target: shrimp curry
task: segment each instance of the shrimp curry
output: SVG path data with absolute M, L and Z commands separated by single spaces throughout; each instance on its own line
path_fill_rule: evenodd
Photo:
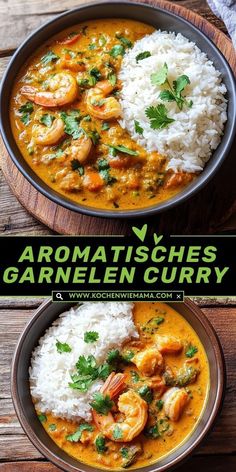
M 133 314 L 134 321 L 139 333 L 139 339 L 130 341 L 120 349 L 109 350 L 106 361 L 99 369 L 104 372 L 104 383 L 100 392 L 95 393 L 91 404 L 93 420 L 89 423 L 76 424 L 67 420 L 54 417 L 51 413 L 43 415 L 38 412 L 39 418 L 50 437 L 59 447 L 78 460 L 98 468 L 113 470 L 144 467 L 158 461 L 186 440 L 193 431 L 203 412 L 209 389 L 209 371 L 207 357 L 202 345 L 196 333 L 184 318 L 167 304 L 144 302 L 135 304 Z M 91 356 L 84 360 L 90 368 L 96 364 L 96 360 Z M 84 384 L 79 388 L 86 388 L 86 380 L 84 376 Z
M 127 49 L 132 47 L 135 41 L 154 31 L 153 27 L 136 21 L 121 19 L 105 19 L 91 21 L 75 26 L 51 39 L 37 51 L 20 72 L 14 84 L 10 108 L 12 130 L 17 144 L 24 158 L 37 175 L 56 192 L 81 205 L 103 209 L 124 210 L 138 209 L 159 203 L 172 197 L 183 189 L 194 178 L 193 174 L 167 170 L 167 158 L 155 152 L 148 152 L 133 140 L 125 129 L 120 126 L 119 119 L 123 116 L 118 97 L 123 86 L 118 77 L 123 57 Z M 137 120 L 136 131 L 141 134 Z

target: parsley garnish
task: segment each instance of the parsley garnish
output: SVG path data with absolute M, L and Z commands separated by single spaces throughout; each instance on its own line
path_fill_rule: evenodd
M 106 43 L 107 41 L 104 35 L 102 35 L 100 36 L 98 41 L 99 45 L 103 47 Z
M 89 331 L 84 333 L 84 342 L 88 343 L 92 343 L 98 340 L 99 339 L 99 335 L 98 332 L 93 331 Z
M 30 101 L 27 102 L 19 108 L 19 112 L 21 113 L 21 117 L 20 120 L 26 125 L 28 125 L 30 121 L 30 116 L 34 109 L 33 106 L 32 102 L 28 102 Z
M 105 122 L 104 121 L 101 127 L 101 130 L 105 131 L 110 129 L 110 127 L 109 123 Z
M 96 392 L 98 393 L 94 393 L 93 397 L 93 401 L 90 403 L 91 407 L 99 413 L 103 415 L 107 415 L 110 411 L 114 405 L 114 403 L 111 399 L 109 395 L 104 395 L 100 392 Z
M 122 447 L 120 450 L 121 455 L 122 457 L 127 459 L 129 456 L 129 449 L 126 447 Z
M 89 72 L 90 78 L 88 79 L 89 85 L 93 86 L 94 85 L 96 84 L 101 77 L 101 74 L 98 68 L 96 67 L 92 68 Z
M 59 58 L 59 56 L 52 51 L 48 51 L 41 59 L 41 62 L 45 65 L 46 65 L 52 62 L 56 62 Z
M 45 114 L 43 114 L 40 118 L 40 123 L 41 123 L 48 127 L 51 127 L 53 122 L 55 118 L 54 116 L 47 113 Z
M 110 166 L 107 160 L 105 159 L 99 159 L 98 164 L 98 170 L 101 176 L 107 185 L 112 185 L 116 180 L 114 177 L 110 176 Z
M 110 55 L 115 58 L 119 56 L 119 55 L 123 56 L 125 53 L 125 49 L 123 45 L 115 45 L 115 47 L 114 45 L 110 51 Z
M 115 73 L 111 72 L 113 73 L 111 73 L 108 75 L 108 79 L 112 86 L 115 86 L 117 81 L 117 77 Z
M 140 123 L 136 120 L 134 120 L 135 129 L 135 133 L 136 132 L 141 135 L 142 135 L 144 130 L 140 125 Z
M 113 437 L 115 440 L 122 439 L 123 435 L 122 429 L 117 425 L 114 427 L 113 436 Z
M 83 132 L 82 128 L 79 125 L 80 118 L 80 114 L 79 110 L 71 110 L 69 114 L 65 112 L 61 112 L 61 117 L 65 125 L 64 129 L 65 133 L 66 133 L 70 135 L 75 139 L 79 138 Z
M 185 352 L 186 357 L 191 358 L 198 352 L 198 348 L 197 347 L 192 345 L 193 344 L 189 344 L 189 345 Z
M 145 59 L 151 56 L 151 55 L 150 51 L 146 51 L 139 53 L 136 57 L 136 61 L 137 63 L 141 60 Z
M 150 125 L 152 129 L 162 129 L 168 127 L 168 125 L 175 121 L 175 120 L 167 116 L 168 111 L 165 106 L 165 105 L 160 104 L 155 107 L 151 106 L 145 109 L 145 113 L 147 117 L 148 117 L 150 121 Z
M 143 385 L 138 391 L 139 395 L 148 403 L 151 403 L 153 399 L 153 393 L 151 389 L 151 388 L 146 385 Z
M 77 56 L 77 52 L 74 51 L 66 48 L 64 48 L 63 51 L 65 54 L 69 54 L 69 56 L 73 59 L 75 59 Z
M 61 353 L 66 352 L 71 352 L 72 350 L 70 346 L 66 343 L 61 343 L 61 342 L 57 340 L 56 343 L 57 352 Z
M 81 423 L 77 431 L 74 433 L 66 436 L 66 440 L 67 440 L 71 442 L 76 442 L 80 441 L 82 434 L 83 431 L 88 431 L 92 432 L 94 428 L 93 427 L 92 425 L 87 423 L 83 423 L 82 425 Z
M 151 81 L 153 85 L 166 85 L 170 88 L 161 91 L 160 96 L 161 100 L 171 102 L 175 101 L 179 109 L 182 110 L 184 105 L 190 108 L 192 107 L 193 103 L 192 101 L 187 101 L 185 97 L 183 97 L 182 93 L 188 84 L 190 84 L 190 78 L 186 75 L 181 75 L 174 81 L 172 85 L 168 79 L 168 67 L 166 62 L 158 72 L 151 75 Z
M 84 175 L 84 168 L 83 166 L 78 159 L 73 159 L 71 162 L 71 167 L 73 171 L 77 171 L 81 177 L 82 176 Z
M 139 154 L 138 152 L 130 149 L 125 146 L 121 145 L 115 146 L 109 145 L 109 147 L 113 156 L 114 156 L 119 152 L 134 156 L 138 156 Z
M 107 447 L 105 444 L 105 440 L 106 441 L 104 436 L 100 435 L 95 439 L 95 445 L 97 452 L 101 454 L 107 451 L 108 448 Z
M 129 39 L 122 36 L 123 35 L 116 34 L 116 38 L 119 39 L 119 40 L 124 47 L 126 47 L 130 48 L 134 45 L 133 44 Z
M 158 423 L 155 424 L 155 425 L 145 428 L 144 432 L 145 436 L 149 438 L 156 439 L 160 437 L 161 435 L 159 431 Z
M 123 361 L 128 363 L 131 362 L 131 361 L 134 356 L 134 352 L 132 351 L 128 351 L 126 352 L 122 355 L 122 359 Z
M 98 144 L 100 137 L 99 133 L 95 130 L 96 131 L 90 131 L 86 133 L 88 137 L 90 137 L 94 145 Z
M 99 366 L 97 365 L 95 357 L 93 355 L 89 355 L 87 358 L 84 356 L 80 356 L 78 361 L 76 364 L 77 373 L 71 375 L 72 382 L 68 384 L 71 388 L 76 389 L 83 392 L 86 392 L 94 381 L 99 378 L 103 380 L 107 378 L 111 372 L 111 369 L 108 363 L 105 363 Z
M 38 416 L 39 421 L 42 422 L 42 423 L 47 421 L 47 416 L 44 414 L 40 413 Z

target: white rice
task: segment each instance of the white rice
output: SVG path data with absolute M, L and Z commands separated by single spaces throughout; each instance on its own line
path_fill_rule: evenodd
M 123 116 L 120 122 L 121 126 L 129 131 L 133 139 L 149 151 L 157 151 L 168 158 L 168 168 L 175 171 L 198 172 L 202 170 L 212 153 L 219 145 L 227 117 L 227 103 L 224 95 L 227 91 L 219 73 L 215 68 L 213 64 L 197 46 L 182 35 L 160 31 L 156 31 L 135 43 L 133 48 L 128 50 L 124 56 L 119 78 L 122 82 L 121 105 L 123 112 Z M 157 72 L 166 62 L 168 66 L 168 78 L 171 82 L 181 75 L 187 75 L 192 83 L 185 88 L 183 94 L 188 101 L 193 100 L 192 109 L 184 106 L 181 112 L 175 102 L 163 102 L 159 97 L 160 91 L 169 87 L 152 85 L 150 78 L 151 74 Z M 145 109 L 150 106 L 155 106 L 161 103 L 168 109 L 168 116 L 176 120 L 166 128 L 155 130 L 151 129 L 149 120 L 145 114 Z M 136 62 L 136 56 L 145 51 L 150 51 L 151 57 Z M 144 130 L 143 136 L 135 133 L 134 120 L 139 121 L 140 125 Z
M 50 412 L 56 416 L 77 421 L 84 420 L 91 421 L 91 408 L 89 404 L 95 391 L 99 390 L 104 381 L 96 380 L 87 392 L 83 393 L 68 386 L 71 381 L 70 374 L 74 372 L 76 363 L 80 355 L 94 355 L 98 364 L 103 363 L 109 350 L 120 347 L 126 341 L 139 336 L 133 321 L 132 315 L 133 303 L 127 303 L 101 302 L 95 303 L 86 302 L 75 308 L 62 314 L 52 325 L 40 339 L 38 347 L 32 352 L 31 366 L 29 371 L 30 377 L 31 394 L 36 402 L 36 408 L 41 412 L 46 413 Z M 88 331 L 95 331 L 99 333 L 99 338 L 95 343 L 84 343 L 84 333 Z M 56 346 L 56 340 L 68 344 L 72 348 L 71 352 L 58 353 Z

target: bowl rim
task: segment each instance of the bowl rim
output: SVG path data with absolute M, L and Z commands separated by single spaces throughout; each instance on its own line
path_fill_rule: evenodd
M 19 161 L 20 156 L 24 159 L 17 145 L 10 126 L 11 141 L 15 143 L 18 149 L 15 154 L 12 145 L 8 139 L 6 131 L 10 123 L 9 116 L 5 117 L 1 111 L 3 107 L 4 97 L 4 90 L 7 86 L 8 76 L 14 66 L 16 58 L 20 56 L 21 52 L 38 34 L 52 25 L 62 18 L 78 13 L 83 10 L 89 10 L 104 5 L 125 5 L 134 8 L 141 8 L 158 11 L 176 19 L 192 30 L 207 42 L 215 55 L 220 57 L 231 85 L 232 93 L 232 101 L 235 112 L 236 110 L 236 83 L 234 75 L 230 65 L 222 53 L 214 43 L 207 35 L 191 22 L 177 14 L 162 7 L 157 6 L 140 2 L 125 0 L 99 0 L 101 1 L 83 4 L 60 14 L 45 23 L 31 33 L 18 48 L 13 55 L 8 65 L 3 77 L 0 90 L 0 131 L 2 135 L 5 146 L 10 157 L 18 169 L 33 187 L 47 198 L 57 204 L 69 210 L 90 216 L 121 219 L 147 217 L 169 210 L 184 202 L 194 195 L 208 184 L 222 164 L 229 153 L 236 135 L 236 113 L 234 113 L 234 118 L 231 122 L 227 121 L 229 128 L 227 140 L 224 134 L 221 141 L 222 149 L 215 162 L 211 160 L 214 156 L 215 150 L 209 162 L 211 162 L 211 169 L 207 171 L 207 166 L 201 173 L 194 182 L 190 183 L 183 191 L 169 199 L 158 204 L 139 209 L 129 210 L 115 210 L 111 209 L 107 210 L 83 205 L 74 201 L 51 188 L 39 177 L 26 161 L 22 165 Z
M 216 399 L 207 421 L 203 426 L 201 431 L 197 438 L 179 455 L 166 464 L 158 467 L 156 463 L 136 469 L 131 469 L 137 472 L 146 472 L 150 471 L 157 472 L 163 472 L 175 468 L 189 458 L 211 431 L 222 408 L 226 389 L 226 368 L 224 355 L 222 347 L 216 331 L 207 317 L 198 305 L 188 298 L 185 298 L 181 304 L 186 306 L 194 315 L 198 320 L 207 334 L 215 354 L 218 376 L 218 383 L 216 387 Z M 22 401 L 18 392 L 18 386 L 17 377 L 20 353 L 26 337 L 37 319 L 42 316 L 46 308 L 54 303 L 51 299 L 46 299 L 36 310 L 31 318 L 24 328 L 17 343 L 12 360 L 11 371 L 11 396 L 18 420 L 27 436 L 40 453 L 58 467 L 67 472 L 84 472 L 82 462 L 78 461 L 78 467 L 75 467 L 71 464 L 67 463 L 64 459 L 59 457 L 53 452 L 42 442 L 34 431 L 27 419 L 21 406 Z M 104 469 L 97 469 L 93 466 L 89 466 L 93 472 Z M 168 303 L 176 309 L 176 303 L 172 302 Z

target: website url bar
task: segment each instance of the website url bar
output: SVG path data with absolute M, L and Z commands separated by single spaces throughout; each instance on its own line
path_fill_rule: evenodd
M 155 301 L 169 301 L 182 302 L 184 299 L 184 291 L 67 291 L 63 290 L 61 291 L 52 291 L 52 301 L 57 302 L 99 301 Z

